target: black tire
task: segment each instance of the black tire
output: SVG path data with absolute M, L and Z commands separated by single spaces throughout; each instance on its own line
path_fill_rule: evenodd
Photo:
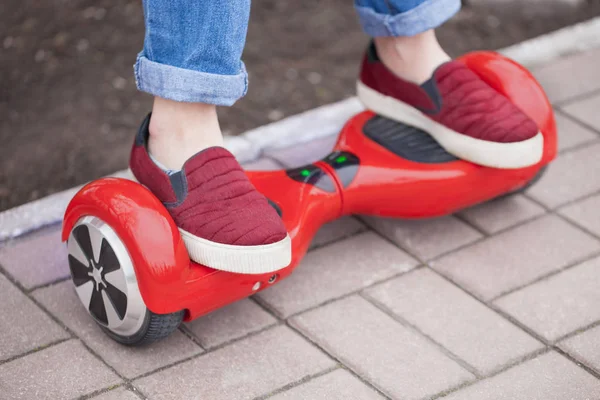
M 524 192 L 538 182 L 546 172 L 547 170 L 547 166 L 543 166 L 538 172 L 527 184 L 520 188 L 508 194 L 508 195 L 524 193 Z
M 133 347 L 147 345 L 167 337 L 177 329 L 183 320 L 184 315 L 184 311 L 180 311 L 175 313 L 165 314 L 156 314 L 148 310 L 147 311 L 144 322 L 140 328 L 135 334 L 128 336 L 119 335 L 100 325 L 99 325 L 106 334 L 116 341 L 124 345 Z

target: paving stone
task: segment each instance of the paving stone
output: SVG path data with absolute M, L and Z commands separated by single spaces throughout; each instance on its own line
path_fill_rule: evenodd
M 186 325 L 187 329 L 193 333 L 199 340 L 203 347 L 210 348 L 220 345 L 224 343 L 244 336 L 248 334 L 262 329 L 277 322 L 277 320 L 254 302 L 248 299 L 243 299 L 193 321 Z
M 283 168 L 282 166 L 273 160 L 265 157 L 259 159 L 252 162 L 248 163 L 242 165 L 245 170 L 258 170 L 263 171 L 278 170 Z
M 482 237 L 480 233 L 463 222 L 452 216 L 421 220 L 404 220 L 389 218 L 365 217 L 364 221 L 371 227 L 390 240 L 420 258 L 428 260 L 447 252 L 472 242 Z
M 256 295 L 263 301 L 273 308 L 277 314 L 284 318 L 320 304 L 328 300 L 342 296 L 404 271 L 409 270 L 417 265 L 417 261 L 413 259 L 401 250 L 392 245 L 371 232 L 366 232 L 332 245 L 321 248 L 309 253 L 290 277 Z
M 2 275 L 0 275 L 0 292 L 2 300 L 0 304 L 0 346 L 0 361 L 5 360 L 18 355 L 69 337 L 68 333 L 56 323 Z
M 557 125 L 558 141 L 558 151 L 564 151 L 574 147 L 600 139 L 600 135 L 597 134 L 586 128 L 572 119 L 563 115 L 559 112 L 555 112 L 555 117 Z
M 595 234 L 600 236 L 600 195 L 596 195 L 577 202 L 560 209 L 559 213 L 575 223 L 585 228 Z
M 330 153 L 337 140 L 338 133 L 322 137 L 307 142 L 301 143 L 288 147 L 275 149 L 271 148 L 265 149 L 264 154 L 276 160 L 288 168 L 293 168 L 305 165 L 321 159 Z
M 121 345 L 108 337 L 98 326 L 84 308 L 76 294 L 71 281 L 67 281 L 49 287 L 36 290 L 33 295 L 41 304 L 77 335 L 108 364 L 125 377 L 132 378 L 172 363 L 202 352 L 202 349 L 180 331 L 176 331 L 166 339 L 144 347 L 134 348 Z
M 521 195 L 513 195 L 494 200 L 472 207 L 461 212 L 460 215 L 474 225 L 485 232 L 491 234 L 516 225 L 540 215 L 545 212 L 543 208 L 532 201 Z
M 355 372 L 390 397 L 405 399 L 419 399 L 430 396 L 461 384 L 473 378 L 473 375 L 445 355 L 427 339 L 396 321 L 359 296 L 351 296 L 292 318 L 289 322 Z
M 588 97 L 574 102 L 562 107 L 563 110 L 570 115 L 578 120 L 583 122 L 600 132 L 600 114 L 597 112 L 600 107 L 600 95 L 596 95 L 594 96 Z
M 600 326 L 595 326 L 597 327 L 585 331 L 567 339 L 559 343 L 559 347 L 576 359 L 589 367 L 593 368 L 596 372 L 600 373 Z
M 513 293 L 497 300 L 496 303 L 499 307 L 548 340 L 554 341 L 560 337 L 596 321 L 600 320 L 600 289 L 600 257 L 598 257 Z
M 52 282 L 69 276 L 69 271 L 66 246 L 60 240 L 60 227 L 55 226 L 23 238 L 9 242 L 0 248 L 0 263 L 21 285 L 27 289 Z
M 382 400 L 383 398 L 374 390 L 370 388 L 346 370 L 338 369 L 301 385 L 292 388 L 269 398 L 269 400 L 297 400 L 316 399 L 339 400 Z
M 587 195 L 600 191 L 600 181 L 594 171 L 600 171 L 600 143 L 596 143 L 586 147 L 560 154 L 558 158 L 549 166 L 546 174 L 534 185 L 526 192 L 528 196 L 550 208 L 554 208 Z
M 70 340 L 4 364 L 0 365 L 0 398 L 14 400 L 29 400 L 33 399 L 42 400 L 70 399 L 121 383 L 121 379 L 100 361 L 87 351 L 83 345 L 77 340 Z
M 421 269 L 377 286 L 367 291 L 368 295 L 394 313 L 407 321 L 483 374 L 487 374 L 501 367 L 543 347 L 543 345 L 520 329 L 430 270 Z
M 140 399 L 137 395 L 130 391 L 122 387 L 114 389 L 99 395 L 91 398 L 93 400 L 138 400 Z
M 313 239 L 309 248 L 320 247 L 325 245 L 353 235 L 366 230 L 365 226 L 355 218 L 346 216 L 326 224 L 322 226 Z
M 528 361 L 491 378 L 486 379 L 443 398 L 445 400 L 496 400 L 500 399 L 529 400 L 596 400 L 600 391 L 600 382 L 587 372 L 559 354 L 551 352 Z
M 600 63 L 600 50 L 592 50 L 563 58 L 533 69 L 533 74 L 542 85 L 551 102 L 555 103 L 599 89 L 600 89 L 600 81 L 597 79 L 598 71 L 597 67 Z
M 289 384 L 326 370 L 335 366 L 335 362 L 286 326 L 278 326 L 205 355 L 135 381 L 134 385 L 152 400 L 172 399 L 176 400 L 195 399 L 225 400 L 236 399 L 249 399 L 272 392 Z
M 486 300 L 491 299 L 511 290 L 529 283 L 547 274 L 584 259 L 600 249 L 600 242 L 557 217 L 548 215 L 496 235 L 430 263 L 432 267 L 445 275 L 468 291 Z

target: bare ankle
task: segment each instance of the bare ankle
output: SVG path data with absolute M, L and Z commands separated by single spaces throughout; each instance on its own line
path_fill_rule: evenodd
M 374 39 L 379 56 L 384 64 L 393 72 L 402 78 L 416 83 L 421 84 L 431 77 L 436 68 L 443 63 L 450 60 L 450 58 L 441 47 L 437 39 L 433 30 L 430 30 L 414 36 L 398 37 L 378 37 Z
M 210 147 L 223 145 L 223 139 L 219 125 L 215 105 L 200 103 L 186 103 L 163 99 L 156 97 L 154 103 L 153 111 L 149 127 L 150 135 L 148 143 L 149 151 L 161 164 L 170 169 L 179 170 L 187 160 L 198 152 Z

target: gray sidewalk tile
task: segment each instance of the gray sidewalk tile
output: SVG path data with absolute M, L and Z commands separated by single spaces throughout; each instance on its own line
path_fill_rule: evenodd
M 600 49 L 568 56 L 561 59 L 555 60 L 542 66 L 533 69 L 533 74 L 542 85 L 551 102 L 555 103 L 569 99 L 595 90 L 600 89 L 600 81 L 597 79 L 598 75 L 598 65 L 600 65 Z
M 349 372 L 342 369 L 338 369 L 327 374 L 311 380 L 306 383 L 292 388 L 269 398 L 269 400 L 305 400 L 309 399 L 336 400 L 383 400 L 382 396 L 355 377 Z
M 578 100 L 562 107 L 563 110 L 570 115 L 578 120 L 583 122 L 597 131 L 600 131 L 600 114 L 597 112 L 600 107 L 600 94 L 579 100 Z
M 4 364 L 0 365 L 0 398 L 14 400 L 45 400 L 70 399 L 121 383 L 121 379 L 100 361 L 87 351 L 83 345 L 77 340 L 70 340 Z
M 405 399 L 419 399 L 430 396 L 461 384 L 473 378 L 472 374 L 444 354 L 432 343 L 412 330 L 405 327 L 378 309 L 367 301 L 357 296 L 352 296 L 297 316 L 290 320 L 292 324 L 358 374 L 390 397 Z
M 92 397 L 91 400 L 138 400 L 140 399 L 137 395 L 130 391 L 122 387 L 121 387 L 101 394 L 97 396 Z
M 284 148 L 278 149 L 269 148 L 265 149 L 264 154 L 276 160 L 288 168 L 293 168 L 302 166 L 314 162 L 323 158 L 330 153 L 337 140 L 338 134 L 336 131 L 336 134 L 323 137 L 307 142 Z
M 559 112 L 555 112 L 555 117 L 557 126 L 558 140 L 558 151 L 564 151 L 574 147 L 600 139 L 600 135 L 595 133 L 578 123 L 563 115 Z
M 199 340 L 203 347 L 210 348 L 220 345 L 224 343 L 244 336 L 248 334 L 262 329 L 277 322 L 277 320 L 255 303 L 249 299 L 243 299 L 186 324 L 186 328 L 194 334 Z
M 346 216 L 326 224 L 321 227 L 314 237 L 310 245 L 310 248 L 319 247 L 339 240 L 343 238 L 351 236 L 367 229 L 360 221 L 353 217 Z
M 60 227 L 53 227 L 44 229 L 29 236 L 8 242 L 0 247 L 0 263 L 21 285 L 27 289 L 54 281 L 61 278 L 69 277 L 69 271 L 66 246 L 60 241 Z
M 372 232 L 366 232 L 340 242 L 321 248 L 309 253 L 290 277 L 274 286 L 258 294 L 259 299 L 266 303 L 284 318 L 320 304 L 330 299 L 342 296 L 404 271 L 409 270 L 417 265 L 417 261 L 413 259 L 405 253 Z
M 600 257 L 591 260 L 501 298 L 495 302 L 499 307 L 548 340 L 553 341 L 560 337 L 596 321 L 600 320 L 600 278 Z
M 324 371 L 335 366 L 335 362 L 286 326 L 279 326 L 197 358 L 148 376 L 132 383 L 152 400 L 165 400 L 208 399 L 213 400 L 250 399 L 276 390 L 286 385 Z
M 487 233 L 491 234 L 499 231 L 519 224 L 534 217 L 541 215 L 545 212 L 544 208 L 521 195 L 513 195 L 506 197 L 500 198 L 472 207 L 460 212 L 460 215 L 472 224 Z
M 535 358 L 493 377 L 477 383 L 443 398 L 445 400 L 496 400 L 500 399 L 515 400 L 596 400 L 600 391 L 600 382 L 587 372 L 557 353 L 551 352 Z
M 52 286 L 34 291 L 33 295 L 40 303 L 77 335 L 107 363 L 125 377 L 132 378 L 172 363 L 202 352 L 201 348 L 179 331 L 174 332 L 171 336 L 164 340 L 144 347 L 134 348 L 121 345 L 108 337 L 98 326 L 87 312 L 77 296 L 71 281 L 67 281 Z
M 596 195 L 574 203 L 559 209 L 559 213 L 580 226 L 597 235 L 600 236 L 600 195 Z
M 592 328 L 560 342 L 559 347 L 563 350 L 568 353 L 574 358 L 584 364 L 593 369 L 598 373 L 600 373 L 600 326 Z
M 600 249 L 600 242 L 557 217 L 549 215 L 527 223 L 450 254 L 430 263 L 432 267 L 445 275 L 468 291 L 484 299 L 489 300 L 506 292 L 527 284 L 547 274 L 584 259 Z
M 29 351 L 42 347 L 58 340 L 69 338 L 68 333 L 41 310 L 26 296 L 20 292 L 17 288 L 2 275 L 0 275 L 0 296 L 2 300 L 0 304 L 0 361 L 5 360 Z
M 554 208 L 587 195 L 600 191 L 600 179 L 598 179 L 598 171 L 600 171 L 600 143 L 594 143 L 594 144 L 575 150 L 560 154 L 558 158 L 549 166 L 547 172 L 537 183 L 527 190 L 527 195 L 539 202 L 550 208 Z
M 543 347 L 542 344 L 502 317 L 431 271 L 422 268 L 368 290 L 368 295 L 407 321 L 483 374 L 487 374 L 501 367 Z
M 482 237 L 480 233 L 463 222 L 452 216 L 421 220 L 404 220 L 389 218 L 365 217 L 365 222 L 381 234 L 401 247 L 406 249 L 420 258 L 427 260 L 470 243 Z

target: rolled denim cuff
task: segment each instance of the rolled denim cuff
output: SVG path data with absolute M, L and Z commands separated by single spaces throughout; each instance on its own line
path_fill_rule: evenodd
M 233 75 L 222 75 L 186 69 L 151 61 L 140 53 L 134 66 L 136 84 L 138 89 L 156 96 L 180 102 L 198 102 L 223 106 L 230 106 L 247 93 L 248 78 L 245 66 L 242 61 L 240 73 Z
M 461 0 L 427 0 L 418 6 L 408 11 L 395 15 L 379 13 L 375 12 L 372 8 L 360 6 L 355 6 L 363 29 L 366 33 L 372 37 L 389 36 L 413 36 L 439 26 L 449 19 L 460 10 L 461 4 Z

